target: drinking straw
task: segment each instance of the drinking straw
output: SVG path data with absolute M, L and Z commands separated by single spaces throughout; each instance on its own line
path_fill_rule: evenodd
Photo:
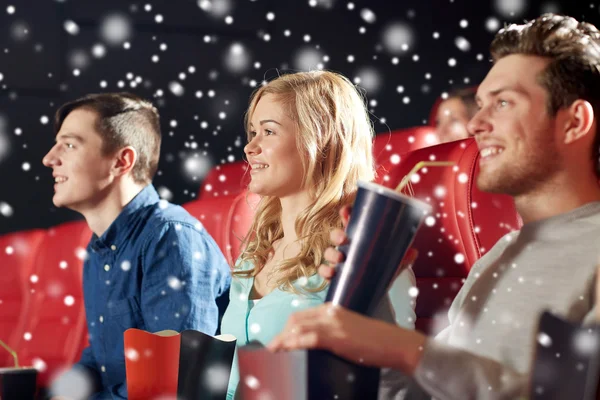
M 9 352 L 14 359 L 15 368 L 19 368 L 18 357 L 17 353 L 11 348 L 7 345 L 1 340 L 0 341 L 0 345 Z
M 416 164 L 410 171 L 408 174 L 404 176 L 395 190 L 398 192 L 401 192 L 410 180 L 411 177 L 422 168 L 432 166 L 436 167 L 449 166 L 453 166 L 457 164 L 453 162 L 443 161 L 421 161 Z

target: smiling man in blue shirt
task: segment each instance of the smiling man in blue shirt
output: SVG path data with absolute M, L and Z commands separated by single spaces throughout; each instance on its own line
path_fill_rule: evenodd
M 229 288 L 230 276 L 227 262 L 214 241 L 198 221 L 183 209 L 160 199 L 151 182 L 158 166 L 161 137 L 157 110 L 148 102 L 130 93 L 89 95 L 64 105 L 57 111 L 55 119 L 56 143 L 44 158 L 42 163 L 52 169 L 55 182 L 54 205 L 75 210 L 83 215 L 94 234 L 88 246 L 83 275 L 84 299 L 90 346 L 85 349 L 75 369 L 84 372 L 91 380 L 94 399 L 127 398 L 123 333 L 127 328 L 138 328 L 153 332 L 166 329 L 178 330 L 193 329 L 213 335 L 217 330 L 219 311 L 215 300 Z

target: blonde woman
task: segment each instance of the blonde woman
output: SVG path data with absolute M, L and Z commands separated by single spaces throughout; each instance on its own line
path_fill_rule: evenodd
M 288 318 L 294 312 L 323 304 L 328 283 L 316 273 L 329 243 L 329 231 L 342 227 L 341 208 L 353 202 L 358 180 L 370 181 L 375 177 L 371 150 L 373 131 L 363 99 L 351 82 L 338 73 L 318 71 L 283 75 L 256 90 L 251 99 L 245 120 L 249 143 L 244 148 L 251 170 L 250 191 L 261 196 L 251 228 L 243 244 L 244 250 L 235 266 L 230 293 L 230 302 L 222 321 L 221 332 L 236 335 L 239 347 L 255 340 L 266 345 L 283 329 Z M 415 316 L 407 290 L 414 285 L 414 276 L 410 267 L 398 277 L 390 290 L 390 299 L 394 307 L 396 323 L 413 329 Z M 235 359 L 228 389 L 228 399 L 233 399 L 240 378 Z M 389 302 L 385 301 L 380 308 L 387 320 L 394 321 Z

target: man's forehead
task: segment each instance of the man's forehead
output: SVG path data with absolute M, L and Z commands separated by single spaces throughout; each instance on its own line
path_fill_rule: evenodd
M 99 140 L 102 141 L 102 135 L 98 132 L 97 123 L 99 116 L 96 111 L 82 107 L 72 110 L 64 119 L 56 135 L 55 140 L 66 139 L 74 139 L 82 142 Z
M 62 121 L 60 125 L 59 133 L 64 130 L 75 130 L 95 128 L 99 117 L 95 111 L 84 108 L 78 108 L 73 110 L 66 115 Z
M 502 87 L 512 86 L 513 82 L 513 77 L 509 74 L 497 73 L 492 69 L 477 88 L 476 97 L 481 98 L 486 96 L 497 90 Z
M 528 88 L 532 89 L 536 86 L 539 87 L 538 79 L 539 75 L 547 65 L 547 60 L 540 57 L 517 55 L 515 56 L 508 56 L 497 61 L 488 73 L 478 88 L 476 97 L 481 98 L 495 93 L 501 90 L 511 90 L 525 92 L 529 91 Z

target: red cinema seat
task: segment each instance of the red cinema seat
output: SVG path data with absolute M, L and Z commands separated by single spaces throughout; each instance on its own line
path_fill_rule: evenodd
M 236 195 L 242 192 L 247 187 L 250 180 L 249 167 L 247 161 L 240 161 L 236 162 L 218 165 L 210 170 L 203 182 L 198 197 L 200 199 L 231 195 Z
M 23 315 L 27 305 L 29 289 L 28 283 L 36 254 L 40 243 L 46 232 L 42 230 L 27 231 L 12 233 L 0 236 L 0 266 L 2 266 L 0 276 L 0 339 L 13 349 L 23 334 L 20 330 L 21 326 L 24 322 Z M 0 367 L 13 366 L 14 362 L 13 358 L 4 350 L 0 348 Z
M 91 232 L 84 221 L 76 221 L 62 224 L 49 229 L 40 244 L 28 284 L 30 299 L 24 316 L 25 322 L 20 332 L 20 337 L 16 349 L 22 365 L 32 365 L 38 369 L 38 386 L 46 387 L 55 375 L 79 360 L 82 346 L 87 334 L 82 291 L 82 267 L 86 254 L 85 249 L 91 237 Z
M 376 165 L 381 165 L 396 160 L 403 154 L 417 150 L 425 147 L 429 147 L 438 144 L 438 139 L 434 127 L 428 126 L 417 127 L 393 131 L 390 133 L 381 133 L 376 135 L 373 144 L 373 153 Z
M 210 198 L 204 198 L 184 204 L 183 207 L 192 215 L 199 220 L 214 239 L 225 256 L 229 264 L 232 265 L 240 254 L 240 247 L 242 240 L 246 235 L 250 227 L 256 206 L 259 200 L 259 196 L 244 191 L 236 195 L 229 195 Z
M 429 203 L 433 209 L 415 238 L 412 246 L 420 252 L 414 267 L 419 293 L 416 301 L 417 329 L 435 334 L 447 324 L 446 312 L 472 265 L 504 235 L 521 227 L 522 223 L 516 211 L 512 197 L 482 192 L 475 186 L 479 167 L 479 152 L 473 138 L 418 150 L 403 156 L 398 164 L 390 163 L 382 168 L 388 171 L 379 174 L 378 181 L 388 187 L 395 188 L 401 180 L 418 162 L 431 160 L 456 162 L 455 167 L 431 167 L 422 169 L 410 179 L 414 197 Z

